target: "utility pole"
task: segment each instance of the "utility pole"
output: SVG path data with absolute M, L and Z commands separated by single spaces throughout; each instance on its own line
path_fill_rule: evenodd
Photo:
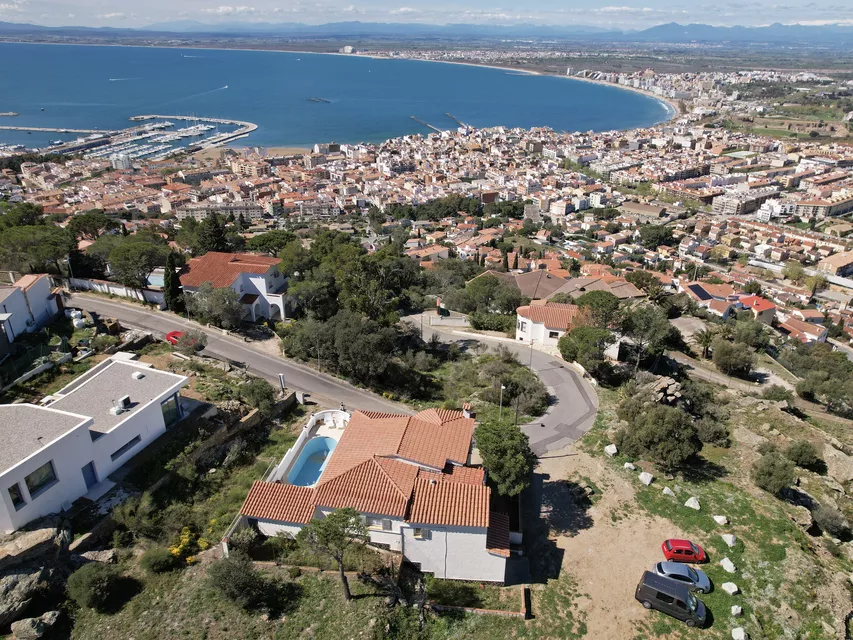
M 502 402 L 503 392 L 505 388 L 505 385 L 501 384 L 500 390 L 500 394 L 499 415 L 499 424 L 502 420 Z

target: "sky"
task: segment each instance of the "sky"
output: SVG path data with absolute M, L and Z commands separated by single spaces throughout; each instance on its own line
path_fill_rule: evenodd
M 760 26 L 773 22 L 811 24 L 845 24 L 853 26 L 853 8 L 850 0 L 720 0 L 713 2 L 690 0 L 615 0 L 614 4 L 607 4 L 605 0 L 451 0 L 237 0 L 243 4 L 221 4 L 206 0 L 0 0 L 0 21 L 25 22 L 54 26 L 74 25 L 91 26 L 142 27 L 154 23 L 178 20 L 192 20 L 207 23 L 243 21 L 254 22 L 295 22 L 313 24 L 344 21 L 433 23 L 585 25 L 624 29 L 641 29 L 667 22 Z

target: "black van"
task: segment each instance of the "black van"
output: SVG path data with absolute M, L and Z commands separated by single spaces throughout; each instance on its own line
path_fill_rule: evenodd
M 645 571 L 635 591 L 635 598 L 647 609 L 655 609 L 684 622 L 690 627 L 698 626 L 703 627 L 706 621 L 706 609 L 704 603 L 688 590 L 686 585 L 673 579 Z

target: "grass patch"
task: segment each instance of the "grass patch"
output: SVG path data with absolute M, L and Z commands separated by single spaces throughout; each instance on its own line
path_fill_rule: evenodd
M 469 607 L 494 610 L 518 611 L 521 606 L 520 587 L 502 587 L 491 584 L 440 579 L 427 576 L 426 581 L 426 588 L 429 599 L 439 604 L 451 606 Z

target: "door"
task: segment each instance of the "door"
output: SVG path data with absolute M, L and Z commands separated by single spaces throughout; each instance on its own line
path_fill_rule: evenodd
M 91 489 L 91 488 L 98 483 L 97 476 L 93 462 L 89 462 L 88 464 L 82 467 L 82 472 L 87 489 Z

